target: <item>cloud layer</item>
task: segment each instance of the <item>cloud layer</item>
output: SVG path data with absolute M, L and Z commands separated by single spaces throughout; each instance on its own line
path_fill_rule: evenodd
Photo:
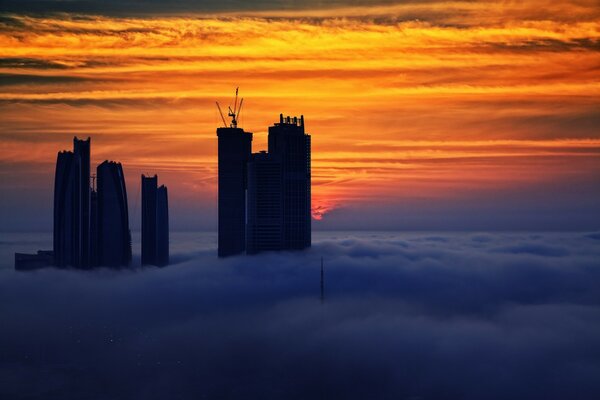
M 366 234 L 320 233 L 313 248 L 306 253 L 274 254 L 217 260 L 209 236 L 177 235 L 176 264 L 164 269 L 148 269 L 129 272 L 97 271 L 89 273 L 49 270 L 26 274 L 0 269 L 0 308 L 3 328 L 0 332 L 0 394 L 9 398 L 292 398 L 339 398 L 504 399 L 508 398 L 553 399 L 595 399 L 600 393 L 597 377 L 600 370 L 600 276 L 598 234 Z M 322 306 L 319 301 L 319 257 L 324 256 L 326 299 Z
M 51 178 L 56 152 L 68 146 L 72 135 L 92 135 L 95 163 L 114 158 L 124 164 L 131 192 L 137 192 L 140 174 L 157 172 L 168 186 L 178 211 L 172 221 L 177 228 L 214 229 L 216 178 L 216 128 L 220 123 L 214 100 L 227 104 L 237 85 L 246 99 L 240 121 L 245 129 L 254 132 L 254 149 L 265 149 L 267 128 L 280 114 L 305 114 L 308 132 L 313 135 L 313 201 L 316 214 L 329 229 L 342 227 L 329 212 L 338 209 L 359 209 L 376 221 L 378 209 L 393 214 L 416 203 L 429 203 L 447 215 L 465 213 L 447 204 L 470 201 L 480 213 L 502 206 L 501 198 L 512 200 L 520 193 L 532 204 L 540 187 L 551 187 L 544 197 L 550 211 L 536 214 L 534 219 L 549 220 L 568 211 L 558 199 L 566 186 L 577 183 L 569 207 L 581 210 L 577 229 L 596 229 L 600 215 L 585 203 L 600 195 L 597 177 L 600 170 L 598 124 L 600 15 L 594 1 L 536 1 L 520 2 L 459 1 L 397 2 L 337 2 L 324 8 L 320 2 L 228 2 L 214 12 L 206 8 L 207 2 L 178 2 L 196 13 L 167 13 L 173 2 L 149 2 L 144 14 L 114 10 L 140 2 L 38 2 L 38 7 L 81 7 L 80 12 L 30 14 L 24 9 L 0 17 L 0 146 L 0 180 L 8 196 L 0 198 L 0 215 L 12 227 L 50 229 Z M 107 12 L 95 14 L 89 9 L 101 5 Z M 504 214 L 486 228 L 506 219 Z M 558 229 L 562 223 L 556 219 L 553 228 Z M 418 228 L 430 227 L 424 220 Z

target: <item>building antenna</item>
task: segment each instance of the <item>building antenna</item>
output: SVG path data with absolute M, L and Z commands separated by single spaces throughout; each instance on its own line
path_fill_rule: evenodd
M 231 117 L 231 122 L 229 125 L 230 128 L 237 128 L 238 121 L 242 106 L 243 102 L 243 97 L 238 104 L 238 95 L 239 87 L 236 88 L 233 110 L 230 105 L 228 108 L 228 117 Z M 227 123 L 225 119 L 221 108 L 218 102 L 216 102 L 217 107 L 224 125 L 224 127 L 227 127 Z
M 324 304 L 325 299 L 324 284 L 324 270 L 323 257 L 321 257 L 320 274 L 320 298 L 321 304 Z

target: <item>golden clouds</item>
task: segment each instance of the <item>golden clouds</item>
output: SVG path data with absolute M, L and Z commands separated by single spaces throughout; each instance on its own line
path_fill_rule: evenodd
M 212 195 L 214 189 L 215 128 L 220 123 L 213 104 L 239 85 L 246 98 L 242 122 L 245 129 L 255 132 L 255 148 L 265 148 L 265 129 L 280 113 L 305 114 L 309 132 L 313 134 L 316 214 L 321 215 L 333 207 L 364 199 L 359 189 L 369 184 L 371 197 L 399 199 L 422 192 L 442 196 L 455 186 L 485 187 L 489 183 L 515 185 L 525 176 L 533 180 L 547 179 L 540 173 L 525 173 L 536 164 L 555 177 L 593 155 L 586 150 L 597 148 L 598 105 L 600 96 L 599 13 L 591 2 L 533 2 L 443 2 L 329 10 L 304 10 L 293 15 L 275 12 L 225 16 L 122 18 L 65 15 L 41 18 L 12 16 L 0 24 L 0 108 L 3 161 L 29 159 L 31 148 L 47 150 L 50 163 L 66 132 L 93 134 L 97 157 L 115 157 L 137 172 L 149 169 L 183 173 L 180 195 Z M 557 170 L 549 160 L 561 158 L 567 165 Z M 502 168 L 508 159 L 516 169 Z M 126 151 L 135 143 L 138 153 Z M 586 168 L 597 168 L 597 163 L 588 163 Z

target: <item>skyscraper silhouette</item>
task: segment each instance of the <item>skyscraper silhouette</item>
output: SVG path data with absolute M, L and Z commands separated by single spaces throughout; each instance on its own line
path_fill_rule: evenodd
M 163 185 L 159 189 L 157 176 L 149 177 L 141 175 L 142 185 L 142 265 L 152 265 L 163 266 L 168 264 L 169 260 L 168 203 L 168 199 L 167 188 Z
M 246 199 L 247 177 L 247 163 L 251 154 L 252 134 L 236 127 L 217 128 L 218 144 L 218 256 L 222 257 L 237 254 L 244 252 L 246 241 L 245 235 L 246 227 Z
M 282 170 L 279 158 L 264 151 L 252 155 L 248 164 L 247 228 L 247 241 L 246 250 L 248 254 L 252 254 L 269 250 L 281 250 L 283 246 Z
M 164 266 L 169 264 L 169 227 L 168 204 L 168 197 L 167 186 L 161 185 L 157 190 L 157 212 L 156 216 L 157 236 L 157 252 L 156 257 L 158 266 Z
M 157 235 L 156 230 L 156 211 L 157 189 L 157 176 L 147 177 L 142 175 L 141 179 L 142 203 L 142 214 L 141 225 L 142 229 L 141 248 L 142 248 L 141 261 L 142 265 L 151 264 L 156 264 L 156 239 Z
M 78 194 L 78 200 L 75 204 L 79 222 L 76 226 L 77 232 L 80 239 L 80 256 L 78 265 L 85 268 L 90 268 L 90 253 L 91 249 L 90 232 L 90 210 L 91 204 L 90 171 L 90 161 L 91 139 L 81 140 L 74 138 L 74 149 L 75 157 L 74 159 L 76 167 L 75 171 L 79 173 L 78 179 L 76 181 L 76 191 Z
M 311 136 L 305 133 L 304 117 L 284 117 L 280 113 L 280 121 L 269 128 L 268 143 L 268 150 L 270 154 L 276 157 L 281 161 L 282 175 L 283 241 L 283 249 L 301 249 L 311 246 Z
M 91 139 L 81 140 L 74 137 L 74 152 L 63 151 L 58 153 L 55 175 L 54 210 L 54 261 L 56 266 L 72 266 L 78 268 L 88 268 L 90 264 L 91 243 L 90 238 L 90 150 Z
M 62 267 L 64 266 L 73 265 L 74 255 L 78 242 L 75 238 L 74 225 L 75 216 L 73 211 L 74 191 L 72 175 L 74 153 L 69 151 L 62 151 L 58 153 L 55 174 L 54 205 L 53 249 L 55 265 Z
M 99 239 L 98 212 L 98 193 L 93 184 L 92 187 L 90 201 L 91 205 L 90 218 L 90 265 L 93 267 L 99 266 Z
M 116 162 L 104 161 L 97 168 L 97 250 L 98 264 L 104 266 L 127 266 L 131 260 L 131 239 L 129 225 L 127 195 L 122 165 Z

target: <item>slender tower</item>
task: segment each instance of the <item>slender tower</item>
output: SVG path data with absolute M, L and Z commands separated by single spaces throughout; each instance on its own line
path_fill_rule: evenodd
M 90 137 L 86 140 L 80 140 L 74 137 L 74 148 L 72 152 L 58 152 L 55 177 L 54 206 L 54 261 L 56 266 L 71 266 L 77 268 L 89 268 L 91 264 L 91 240 L 90 236 L 91 208 L 90 165 Z
M 168 203 L 167 188 L 163 185 L 158 188 L 158 179 L 156 175 L 150 177 L 142 176 L 142 265 L 149 265 L 164 266 L 168 264 L 169 260 L 169 244 Z
M 76 236 L 78 240 L 78 249 L 74 261 L 74 266 L 81 268 L 89 268 L 91 265 L 90 261 L 91 251 L 90 229 L 91 215 L 90 161 L 90 157 L 91 139 L 84 140 L 80 140 L 74 137 L 74 174 L 75 200 L 73 204 L 76 216 L 74 228 Z
M 157 211 L 156 216 L 157 244 L 156 265 L 161 266 L 165 266 L 169 264 L 169 229 L 168 206 L 168 197 L 167 186 L 161 185 L 157 190 Z
M 152 265 L 156 263 L 156 210 L 157 188 L 157 176 L 147 177 L 143 175 L 141 177 L 142 205 L 141 209 L 142 213 L 142 218 L 141 222 L 142 228 L 142 233 L 141 244 L 142 248 L 141 261 L 142 265 L 152 264 Z
M 97 249 L 98 265 L 117 267 L 129 265 L 132 256 L 128 212 L 127 195 L 122 165 L 112 161 L 105 161 L 97 167 Z
M 54 264 L 60 267 L 73 266 L 74 253 L 77 242 L 73 229 L 74 221 L 73 205 L 74 197 L 74 189 L 72 179 L 73 160 L 74 154 L 70 151 L 62 151 L 58 153 L 55 174 L 54 197 L 54 221 L 53 244 Z
M 325 291 L 324 274 L 324 270 L 323 257 L 321 257 L 320 274 L 320 296 L 321 304 L 324 304 L 325 298 Z
M 243 103 L 243 99 L 237 105 L 237 88 L 236 91 L 236 98 L 233 111 L 230 106 L 228 114 L 232 119 L 228 127 L 218 102 L 217 104 L 224 126 L 217 129 L 218 145 L 218 256 L 223 257 L 243 253 L 246 245 L 246 201 L 247 179 L 247 163 L 250 159 L 252 142 L 252 133 L 246 132 L 242 129 L 237 127 L 237 120 Z

